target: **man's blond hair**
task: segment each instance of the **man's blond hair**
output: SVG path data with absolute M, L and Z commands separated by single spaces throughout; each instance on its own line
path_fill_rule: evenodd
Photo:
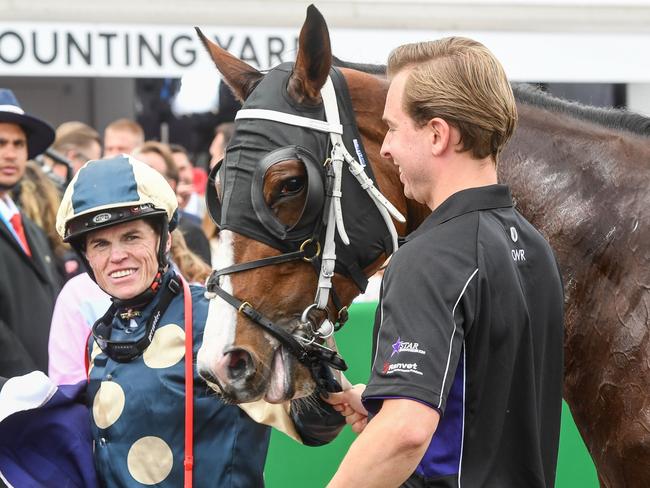
M 99 134 L 96 130 L 84 123 L 74 121 L 62 124 L 57 128 L 55 140 L 52 145 L 52 149 L 60 152 L 64 152 L 71 149 L 89 148 L 94 141 L 101 146 L 101 139 Z
M 105 132 L 108 131 L 118 131 L 129 132 L 136 136 L 139 142 L 138 145 L 142 144 L 144 142 L 145 138 L 144 130 L 140 124 L 130 119 L 126 118 L 122 118 L 116 120 L 112 122 L 105 128 Z
M 450 37 L 435 41 L 407 44 L 394 49 L 389 56 L 387 69 L 389 78 L 406 69 L 410 70 L 403 93 L 403 108 L 418 126 L 424 126 L 433 118 L 440 117 L 459 130 L 461 138 L 461 151 L 470 151 L 473 157 L 480 159 L 491 156 L 496 163 L 499 154 L 514 131 L 517 119 L 516 103 L 511 88 L 501 64 L 487 48 L 477 41 L 460 37 Z

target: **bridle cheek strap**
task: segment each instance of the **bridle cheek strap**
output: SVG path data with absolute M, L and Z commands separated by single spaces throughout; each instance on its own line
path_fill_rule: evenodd
M 192 488 L 193 480 L 193 377 L 193 365 L 194 361 L 193 354 L 193 322 L 191 293 L 187 281 L 182 277 L 180 277 L 183 286 L 184 298 L 185 334 L 185 441 L 184 468 L 184 488 Z

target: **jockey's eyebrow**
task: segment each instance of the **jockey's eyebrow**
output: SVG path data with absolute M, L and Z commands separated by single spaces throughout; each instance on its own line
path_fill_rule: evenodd
M 99 237 L 90 237 L 89 239 L 88 237 L 87 244 L 88 246 L 93 245 L 97 243 L 101 243 L 108 242 L 106 239 Z

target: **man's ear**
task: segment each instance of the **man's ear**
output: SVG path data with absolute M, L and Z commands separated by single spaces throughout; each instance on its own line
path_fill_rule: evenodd
M 430 120 L 427 124 L 431 145 L 431 151 L 434 156 L 440 156 L 446 152 L 450 145 L 452 133 L 452 128 L 444 119 L 436 117 Z

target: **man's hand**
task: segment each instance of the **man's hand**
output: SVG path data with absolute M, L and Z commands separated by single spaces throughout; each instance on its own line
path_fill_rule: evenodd
M 358 434 L 364 430 L 367 424 L 368 413 L 361 401 L 361 396 L 365 389 L 365 385 L 359 384 L 339 393 L 329 393 L 328 398 L 323 400 L 329 403 L 336 410 L 344 416 L 347 424 L 350 425 L 353 431 Z

